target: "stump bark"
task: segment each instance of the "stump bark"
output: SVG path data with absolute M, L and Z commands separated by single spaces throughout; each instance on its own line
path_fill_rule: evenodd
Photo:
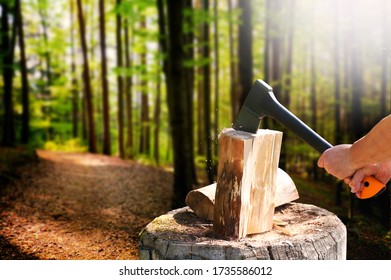
M 192 259 L 237 260 L 241 259 L 264 260 L 295 260 L 299 259 L 310 260 L 335 260 L 346 259 L 346 227 L 336 215 L 324 209 L 312 205 L 296 203 L 290 203 L 276 209 L 275 218 L 283 221 L 287 224 L 284 231 L 289 233 L 289 235 L 276 229 L 259 234 L 252 235 L 236 240 L 224 240 L 216 238 L 212 230 L 213 226 L 211 222 L 200 218 L 188 207 L 178 209 L 156 218 L 144 228 L 139 237 L 139 258 L 155 260 L 160 259 Z

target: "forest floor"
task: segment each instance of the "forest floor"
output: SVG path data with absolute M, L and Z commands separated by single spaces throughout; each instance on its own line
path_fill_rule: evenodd
M 161 168 L 148 166 L 132 161 L 125 161 L 117 158 L 100 155 L 54 152 L 38 150 L 35 157 L 20 151 L 1 148 L 0 153 L 0 259 L 30 259 L 93 260 L 138 259 L 137 242 L 139 232 L 154 218 L 170 210 L 171 200 L 172 172 Z M 391 239 L 390 232 L 380 228 L 371 219 L 359 219 L 358 221 L 350 220 L 348 226 L 348 259 L 391 259 Z M 302 202 L 312 202 L 311 192 L 305 188 L 299 189 Z M 332 207 L 330 200 L 316 198 L 323 203 L 322 207 Z M 303 181 L 303 185 L 309 184 Z

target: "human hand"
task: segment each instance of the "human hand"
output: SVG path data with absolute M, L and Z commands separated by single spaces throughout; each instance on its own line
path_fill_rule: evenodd
M 360 198 L 362 190 L 364 187 L 364 178 L 368 176 L 373 176 L 381 182 L 385 184 L 390 180 L 391 176 L 391 161 L 386 163 L 378 164 L 374 164 L 366 166 L 356 171 L 352 177 L 343 179 L 347 183 L 351 189 L 351 193 L 356 193 L 356 196 Z
M 339 179 L 343 179 L 351 177 L 356 171 L 356 169 L 353 165 L 350 158 L 350 149 L 352 145 L 348 144 L 341 144 L 343 145 L 338 145 L 326 150 L 321 156 L 318 161 L 318 166 L 325 169 L 328 173 L 338 178 Z

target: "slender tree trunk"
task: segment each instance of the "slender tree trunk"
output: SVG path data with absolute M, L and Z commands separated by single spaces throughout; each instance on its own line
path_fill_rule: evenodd
M 117 89 L 118 111 L 117 115 L 118 119 L 118 151 L 121 158 L 125 158 L 124 143 L 124 135 L 123 131 L 124 127 L 123 114 L 123 84 L 122 69 L 123 65 L 122 44 L 122 39 L 121 35 L 122 27 L 122 18 L 118 11 L 116 17 L 116 37 L 117 59 L 117 66 L 120 70 L 120 73 L 117 74 Z M 121 4 L 121 0 L 116 0 L 117 8 Z
M 24 35 L 24 31 L 22 14 L 21 1 L 19 0 L 15 0 L 17 12 L 17 21 L 19 41 L 20 56 L 22 87 L 22 119 L 21 138 L 21 142 L 26 145 L 29 141 L 29 125 L 30 121 L 29 98 L 29 86 L 27 69 L 26 62 L 25 46 Z
M 190 112 L 187 125 L 191 128 L 189 132 L 190 133 L 189 138 L 190 138 L 191 154 L 190 158 L 194 158 L 195 149 L 194 148 L 194 137 L 195 133 L 194 124 L 194 87 L 195 67 L 185 67 L 186 73 L 186 82 L 187 88 L 186 92 L 187 96 L 186 99 L 188 100 L 187 105 L 187 111 Z M 195 28 L 193 6 L 193 0 L 185 0 L 185 8 L 187 16 L 183 17 L 190 30 L 187 31 L 184 36 L 185 45 L 189 47 L 185 47 L 185 61 L 194 61 L 195 54 L 194 41 L 195 34 L 194 33 Z M 194 162 L 192 160 L 190 168 L 195 170 Z M 193 172 L 194 177 L 192 181 L 197 182 L 196 173 Z
M 160 75 L 161 75 L 159 70 L 158 68 L 157 75 L 157 92 L 155 101 L 154 120 L 154 158 L 155 162 L 159 165 L 160 162 L 159 157 L 160 152 L 159 145 L 160 124 L 161 104 L 161 79 Z
M 311 15 L 311 23 L 310 48 L 310 73 L 311 78 L 310 85 L 310 93 L 311 99 L 310 97 L 311 119 L 311 127 L 314 131 L 318 131 L 318 111 L 317 88 L 316 66 L 315 55 L 315 39 L 314 37 L 316 33 L 314 29 L 314 9 Z M 318 179 L 318 169 L 317 162 L 314 158 L 312 161 L 312 169 L 313 179 L 316 180 Z
M 310 92 L 311 100 L 310 104 L 311 110 L 311 128 L 316 131 L 318 130 L 317 119 L 317 114 L 318 116 L 317 109 L 317 102 L 316 81 L 316 72 L 315 51 L 314 32 L 315 31 L 311 32 L 310 47 L 310 69 L 311 75 Z
M 234 36 L 233 19 L 234 21 L 233 14 L 233 7 L 232 0 L 227 0 L 228 8 L 228 13 L 229 17 L 228 21 L 229 35 L 228 33 L 229 41 L 229 46 L 230 68 L 230 93 L 231 115 L 231 121 L 234 122 L 239 111 L 239 107 L 236 96 L 237 92 L 236 86 L 237 84 L 237 70 L 236 72 L 237 66 L 234 51 L 235 46 L 234 45 Z
M 285 79 L 283 99 L 284 101 L 284 106 L 289 109 L 291 101 L 290 94 L 291 94 L 292 80 L 292 68 L 293 62 L 292 64 L 293 56 L 293 47 L 295 19 L 295 0 L 291 0 L 289 1 L 288 18 L 288 23 L 289 21 L 288 30 L 288 35 L 287 50 L 286 55 L 287 53 L 287 58 L 285 68 Z
M 143 68 L 141 76 L 141 122 L 140 145 L 140 153 L 144 153 L 148 155 L 150 154 L 150 128 L 149 105 L 148 87 L 147 68 L 147 48 L 145 44 L 143 51 L 141 55 L 141 64 Z M 146 18 L 142 17 L 140 24 L 140 30 L 146 30 L 147 26 L 146 25 Z
M 283 54 L 282 47 L 283 45 L 282 40 L 281 13 L 282 5 L 281 0 L 273 0 L 270 4 L 270 35 L 269 33 L 270 41 L 270 48 L 271 56 L 270 82 L 273 88 L 273 92 L 278 100 L 282 100 L 282 52 Z
M 219 41 L 218 8 L 218 1 L 214 0 L 214 7 L 213 5 L 214 13 L 214 58 L 215 56 L 214 65 L 214 113 L 215 117 L 214 122 L 214 135 L 213 139 L 214 147 L 213 152 L 214 150 L 214 157 L 217 158 L 218 156 L 218 146 L 219 124 Z
M 363 76 L 361 47 L 359 35 L 358 22 L 358 9 L 356 6 L 352 8 L 353 12 L 353 26 L 351 48 L 352 48 L 351 65 L 352 92 L 352 127 L 353 131 L 354 139 L 358 139 L 362 137 L 364 132 L 362 121 L 361 101 L 363 93 Z
M 3 79 L 4 89 L 3 100 L 4 112 L 3 137 L 2 142 L 4 146 L 13 146 L 15 139 L 14 117 L 13 104 L 13 96 L 12 92 L 13 84 L 13 78 L 14 72 L 13 68 L 14 58 L 15 34 L 14 30 L 15 22 L 14 23 L 13 30 L 10 41 L 9 15 L 10 13 L 10 8 L 9 4 L 6 0 L 5 2 L 0 4 L 2 12 L 1 15 L 1 46 L 3 57 Z
M 238 66 L 239 72 L 238 70 L 239 91 L 238 95 L 239 101 L 239 106 L 242 107 L 243 103 L 249 92 L 254 82 L 253 79 L 253 70 L 252 33 L 251 15 L 252 9 L 251 5 L 253 1 L 249 0 L 247 1 L 239 1 L 238 4 L 239 8 L 241 11 L 240 19 L 241 23 L 239 26 L 238 39 L 238 59 L 239 57 Z
M 79 126 L 78 128 L 79 120 L 79 94 L 76 76 L 75 50 L 75 41 L 74 32 L 75 28 L 74 11 L 74 0 L 70 0 L 70 20 L 71 26 L 70 30 L 71 48 L 71 81 L 72 103 L 72 124 L 73 138 L 77 138 L 79 134 Z
M 45 58 L 46 68 L 47 90 L 49 95 L 50 93 L 49 88 L 52 84 L 52 80 L 51 59 L 51 55 L 49 49 L 48 29 L 47 24 L 47 17 L 48 19 L 46 7 L 44 6 L 45 4 L 41 2 L 38 7 L 39 15 L 40 13 L 40 18 L 43 34 L 42 33 L 45 49 L 44 56 Z
M 133 88 L 132 75 L 128 74 L 125 81 L 126 110 L 127 128 L 126 152 L 131 159 L 133 156 L 133 108 L 132 110 L 133 104 L 133 97 L 132 90 Z M 129 36 L 129 23 L 127 19 L 125 21 L 125 30 L 124 28 L 125 36 L 125 65 L 128 70 L 131 70 L 132 66 L 132 57 L 130 53 L 131 42 Z M 133 33 L 133 29 L 131 32 Z
M 38 1 L 38 10 L 40 17 L 40 21 L 42 29 L 42 33 L 44 49 L 43 55 L 44 59 L 45 66 L 45 70 L 42 70 L 42 78 L 46 80 L 46 84 L 43 88 L 43 92 L 44 100 L 47 101 L 44 106 L 42 110 L 46 119 L 50 121 L 51 119 L 51 109 L 49 101 L 51 100 L 51 87 L 53 83 L 52 77 L 51 60 L 51 54 L 49 48 L 49 44 L 47 20 L 48 17 L 46 3 L 42 1 Z M 52 127 L 47 128 L 47 137 L 52 140 L 53 134 Z
M 201 156 L 205 156 L 205 145 L 204 141 L 205 137 L 204 136 L 205 132 L 204 125 L 203 108 L 204 110 L 203 99 L 203 85 L 204 81 L 203 76 L 203 67 L 197 65 L 196 70 L 197 75 L 196 84 L 196 103 L 197 105 L 195 114 L 197 119 L 196 125 L 197 125 L 196 129 L 197 138 L 196 145 L 196 149 L 197 155 Z M 196 37 L 197 41 L 196 52 L 196 59 L 199 60 L 203 57 L 203 25 L 199 24 L 197 27 Z M 194 9 L 196 10 L 195 13 L 199 13 L 202 12 L 202 0 L 195 0 Z
M 87 115 L 88 130 L 88 134 L 89 152 L 93 153 L 97 153 L 96 140 L 96 136 L 94 120 L 93 98 L 90 81 L 89 63 L 87 47 L 86 40 L 85 25 L 83 13 L 81 0 L 77 0 L 78 17 L 80 33 L 80 39 L 82 48 L 83 62 L 83 76 L 85 96 L 85 100 Z
M 271 83 L 271 37 L 270 33 L 271 25 L 271 21 L 273 17 L 271 14 L 272 10 L 271 9 L 271 0 L 265 0 L 265 33 L 264 54 L 264 81 L 269 84 Z M 268 128 L 269 126 L 269 119 L 265 117 L 263 121 L 262 119 L 261 127 L 264 128 Z M 284 137 L 285 139 L 285 134 Z
M 211 133 L 211 101 L 210 78 L 210 64 L 208 63 L 203 66 L 203 99 L 204 127 L 204 140 L 206 148 L 206 172 L 208 177 L 209 183 L 213 183 L 214 179 L 212 165 L 212 156 Z M 209 37 L 209 24 L 206 20 L 203 24 L 203 41 L 202 57 L 205 61 L 210 58 Z M 202 7 L 205 15 L 209 15 L 209 0 L 203 0 Z
M 109 98 L 109 92 L 107 76 L 107 67 L 106 46 L 106 42 L 105 19 L 105 11 L 104 0 L 99 0 L 99 24 L 100 38 L 101 60 L 101 71 L 102 89 L 103 111 L 103 154 L 110 155 L 111 153 L 110 127 Z
M 271 0 L 265 0 L 265 34 L 264 55 L 264 79 L 266 83 L 270 83 L 270 63 L 271 65 L 270 58 L 270 42 L 271 38 L 270 33 L 271 17 L 271 5 L 270 1 L 273 1 Z

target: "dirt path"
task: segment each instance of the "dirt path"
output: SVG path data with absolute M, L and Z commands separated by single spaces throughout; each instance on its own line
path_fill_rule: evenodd
M 0 259 L 137 259 L 137 237 L 142 228 L 155 217 L 168 211 L 170 207 L 172 174 L 161 169 L 145 166 L 132 162 L 128 162 L 112 157 L 87 154 L 72 154 L 56 152 L 38 151 L 39 162 L 23 166 L 20 171 L 20 177 L 2 190 L 3 194 L 0 198 Z

